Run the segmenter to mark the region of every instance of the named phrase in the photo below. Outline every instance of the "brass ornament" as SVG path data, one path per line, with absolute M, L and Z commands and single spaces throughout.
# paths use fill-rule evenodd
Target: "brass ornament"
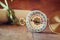
M 20 18 L 20 20 L 19 21 L 21 26 L 24 26 L 26 24 L 26 20 L 24 18 Z

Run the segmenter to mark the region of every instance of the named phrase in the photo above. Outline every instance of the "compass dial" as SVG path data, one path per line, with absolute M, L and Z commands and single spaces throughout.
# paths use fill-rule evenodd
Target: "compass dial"
M 29 30 L 35 32 L 40 32 L 44 30 L 46 28 L 47 24 L 47 19 L 46 15 L 42 12 L 37 10 L 33 11 L 32 11 L 29 13 L 28 14 L 26 18 L 26 25 Z

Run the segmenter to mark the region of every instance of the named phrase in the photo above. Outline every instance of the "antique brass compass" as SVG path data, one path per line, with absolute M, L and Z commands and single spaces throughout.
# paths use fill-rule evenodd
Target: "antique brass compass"
M 29 12 L 26 18 L 26 25 L 29 30 L 35 32 L 40 32 L 44 30 L 46 28 L 47 24 L 47 17 L 46 16 L 43 12 L 36 10 L 35 11 Z

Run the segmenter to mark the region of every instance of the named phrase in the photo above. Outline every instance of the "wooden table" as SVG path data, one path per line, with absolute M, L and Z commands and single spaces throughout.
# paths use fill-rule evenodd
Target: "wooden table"
M 48 27 L 42 32 L 40 33 L 33 33 L 27 30 L 26 26 L 22 26 L 10 25 L 0 25 L 0 40 L 60 40 L 60 35 L 55 34 L 50 31 Z
M 32 40 L 33 39 L 32 34 L 31 32 L 27 31 L 26 27 L 25 26 L 21 26 L 11 25 L 1 25 L 0 28 L 0 40 Z

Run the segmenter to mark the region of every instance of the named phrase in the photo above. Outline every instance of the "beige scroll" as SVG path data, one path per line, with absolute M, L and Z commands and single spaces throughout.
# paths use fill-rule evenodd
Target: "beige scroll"
M 20 18 L 24 18 L 25 19 L 27 15 L 30 11 L 31 10 L 14 10 L 16 18 L 17 17 L 20 21 Z M 8 14 L 7 10 L 0 9 L 0 23 L 7 22 L 8 20 L 7 14 Z

